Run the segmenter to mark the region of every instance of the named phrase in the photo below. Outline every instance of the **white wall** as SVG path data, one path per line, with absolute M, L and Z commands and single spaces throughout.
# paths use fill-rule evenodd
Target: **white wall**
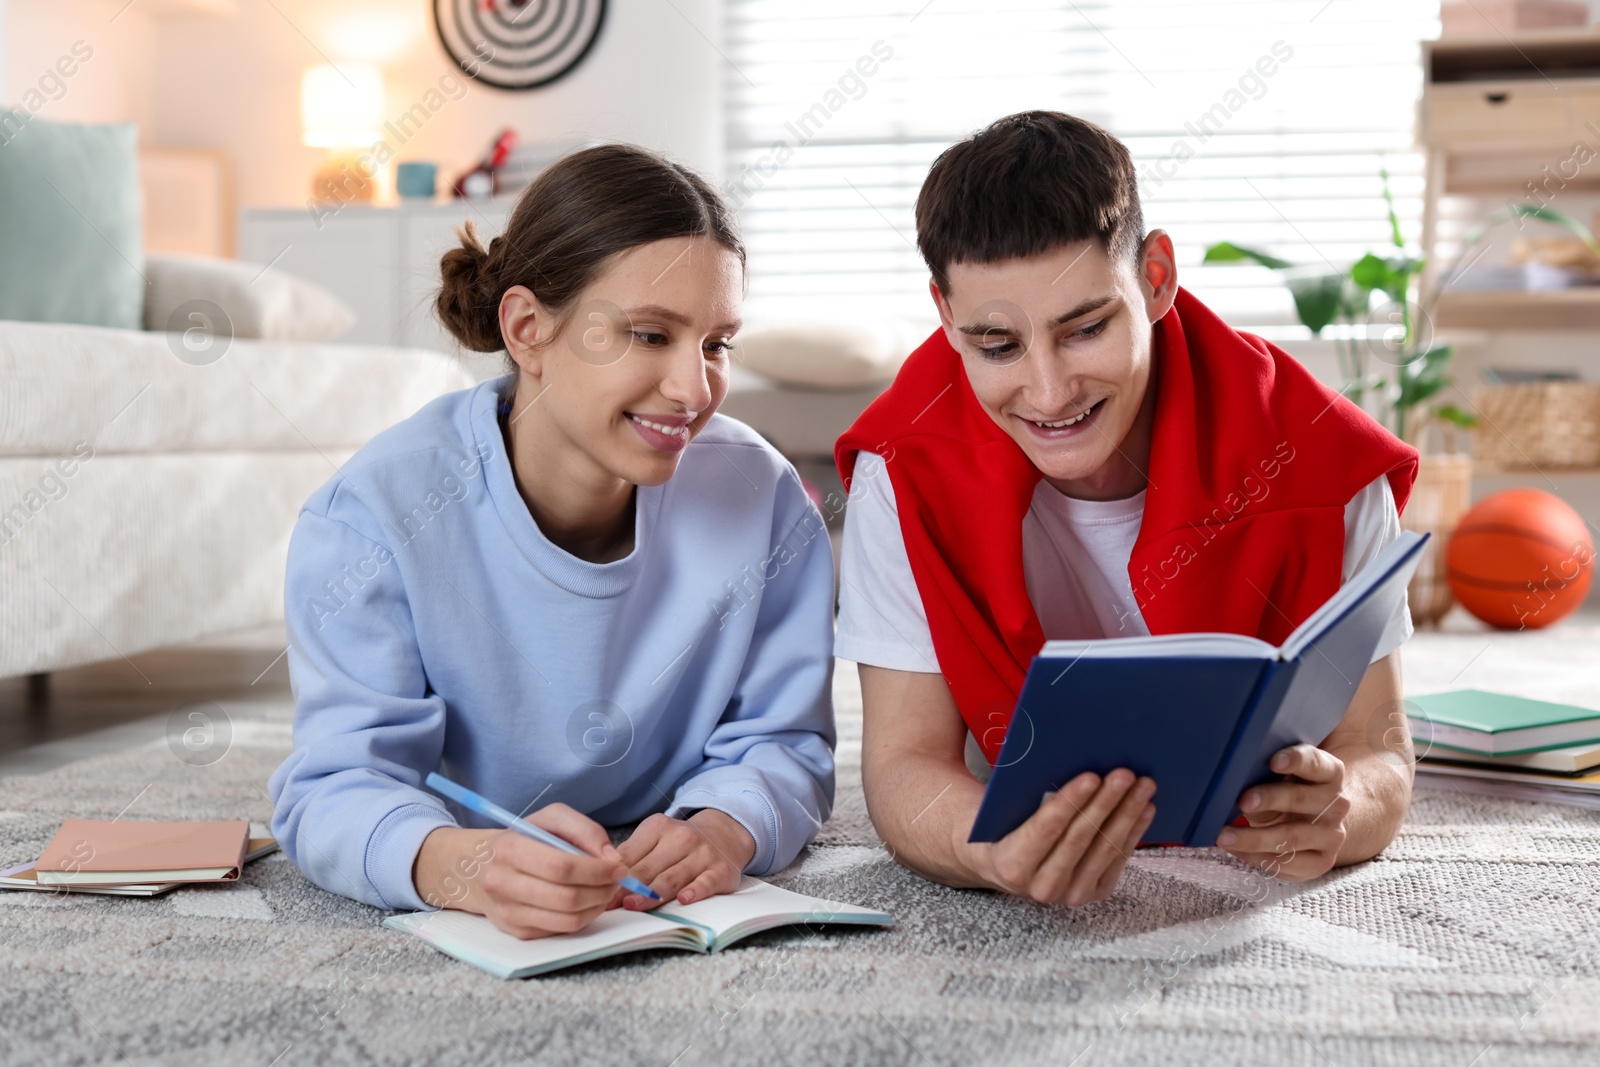
M 42 101 L 32 113 L 51 120 L 83 122 L 138 122 L 143 135 L 151 123 L 152 55 L 152 18 L 137 4 L 123 12 L 124 0 L 0 0 L 0 104 L 16 105 L 27 99 Z M 89 59 L 68 64 L 75 72 L 62 78 L 54 66 L 61 57 L 70 56 L 76 42 L 89 51 Z
M 153 115 L 148 141 L 168 146 L 220 148 L 232 154 L 240 205 L 302 205 L 322 151 L 301 146 L 298 97 L 302 70 L 329 60 L 374 61 L 385 71 L 388 115 L 399 116 L 444 74 L 459 74 L 437 41 L 426 0 L 275 0 L 272 5 L 251 0 L 230 17 L 196 15 L 163 17 L 153 45 Z M 717 178 L 721 172 L 723 61 L 708 41 L 721 39 L 721 0 L 611 0 L 599 42 L 575 71 L 551 86 L 524 92 L 506 92 L 468 81 L 468 94 L 440 109 L 397 158 L 435 160 L 450 177 L 475 162 L 499 128 L 511 125 L 525 141 L 624 139 L 664 151 Z

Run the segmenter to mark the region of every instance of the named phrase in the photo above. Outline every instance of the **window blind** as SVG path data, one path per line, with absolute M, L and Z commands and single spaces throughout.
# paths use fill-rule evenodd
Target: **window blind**
M 1404 235 L 1414 244 L 1420 232 L 1423 159 L 1414 147 L 1414 119 L 1421 86 L 1420 41 L 1438 32 L 1438 0 L 1253 0 L 1200 4 L 1175 0 L 996 0 L 809 0 L 725 0 L 728 190 L 737 206 L 751 257 L 747 321 L 880 314 L 931 320 L 926 268 L 916 250 L 912 205 L 936 154 L 999 116 L 1034 107 L 1061 110 L 1096 121 L 1125 141 L 1138 169 L 1146 226 L 1171 232 L 1179 255 L 1180 281 L 1232 322 L 1278 337 L 1301 335 L 1279 276 L 1260 267 L 1201 265 L 1204 247 L 1220 239 L 1253 245 L 1295 262 L 1342 268 L 1362 254 L 1390 245 L 1379 168 L 1387 168 Z

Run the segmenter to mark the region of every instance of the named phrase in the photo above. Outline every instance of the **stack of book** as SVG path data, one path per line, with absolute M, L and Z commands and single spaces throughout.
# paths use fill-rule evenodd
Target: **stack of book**
M 99 820 L 68 818 L 36 861 L 0 871 L 0 889 L 85 893 L 127 896 L 155 896 L 185 884 L 239 881 L 244 863 L 277 850 L 277 842 L 272 837 L 250 838 L 246 821 L 182 822 Z
M 1600 809 L 1600 710 L 1476 690 L 1463 690 L 1406 698 L 1406 709 L 1418 757 L 1417 783 L 1432 782 L 1479 794 L 1555 802 Z

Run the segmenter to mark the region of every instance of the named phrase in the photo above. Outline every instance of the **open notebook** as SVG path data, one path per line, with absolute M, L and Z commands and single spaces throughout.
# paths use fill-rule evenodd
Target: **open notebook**
M 442 952 L 503 978 L 528 977 L 618 954 L 659 948 L 711 953 L 758 932 L 782 926 L 824 923 L 892 926 L 893 918 L 884 912 L 801 895 L 746 876 L 736 892 L 685 905 L 670 902 L 653 911 L 608 910 L 582 931 L 524 941 L 497 929 L 485 916 L 454 910 L 406 913 L 385 918 L 383 925 L 415 935 Z

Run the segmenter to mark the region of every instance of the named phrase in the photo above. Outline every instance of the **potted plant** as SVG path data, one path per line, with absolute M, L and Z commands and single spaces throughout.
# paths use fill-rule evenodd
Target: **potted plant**
M 1446 372 L 1454 351 L 1448 343 L 1434 343 L 1431 312 L 1438 295 L 1434 294 L 1420 307 L 1416 298 L 1425 261 L 1407 253 L 1385 170 L 1381 174 L 1393 248 L 1384 256 L 1367 253 L 1344 271 L 1301 266 L 1260 251 L 1224 241 L 1206 248 L 1204 263 L 1251 261 L 1283 273 L 1300 321 L 1315 337 L 1335 322 L 1350 327 L 1332 339 L 1342 378 L 1341 392 L 1386 423 L 1399 438 L 1415 445 L 1433 421 L 1470 429 L 1476 418 L 1438 395 L 1452 382 Z M 1380 337 L 1373 338 L 1370 328 L 1377 323 L 1385 327 Z M 1468 240 L 1475 244 L 1484 234 L 1475 230 Z M 1387 298 L 1375 309 L 1372 303 L 1379 294 Z
M 1302 324 L 1316 337 L 1336 322 L 1349 327 L 1332 340 L 1343 380 L 1340 391 L 1422 452 L 1418 477 L 1401 523 L 1407 528 L 1435 534 L 1410 584 L 1410 604 L 1414 623 L 1435 622 L 1450 608 L 1451 598 L 1443 567 L 1443 553 L 1450 532 L 1470 505 L 1471 458 L 1456 447 L 1456 429 L 1476 427 L 1476 416 L 1444 398 L 1453 346 L 1433 340 L 1432 315 L 1439 293 L 1455 275 L 1464 257 L 1495 227 L 1511 220 L 1536 219 L 1562 226 L 1598 252 L 1600 245 L 1583 224 L 1541 204 L 1515 203 L 1483 220 L 1465 236 L 1460 251 L 1436 283 L 1423 292 L 1424 259 L 1408 254 L 1384 168 L 1380 170 L 1392 244 L 1383 256 L 1369 252 L 1344 271 L 1305 267 L 1228 241 L 1206 248 L 1204 263 L 1253 262 L 1282 273 Z M 1441 430 L 1445 451 L 1430 451 L 1426 434 L 1431 427 Z M 1372 337 L 1373 325 L 1384 327 L 1379 338 Z

